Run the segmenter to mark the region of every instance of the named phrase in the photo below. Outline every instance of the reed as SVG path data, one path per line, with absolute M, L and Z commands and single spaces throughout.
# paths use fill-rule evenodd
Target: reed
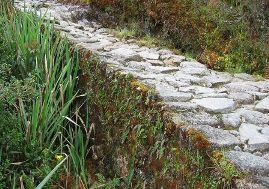
M 73 116 L 73 105 L 78 93 L 76 87 L 79 64 L 79 54 L 77 50 L 72 48 L 67 40 L 59 35 L 54 29 L 54 22 L 45 19 L 45 16 L 41 17 L 37 17 L 37 12 L 21 12 L 13 9 L 10 2 L 6 1 L 1 7 L 1 16 L 4 20 L 6 29 L 4 36 L 9 41 L 12 48 L 16 49 L 16 60 L 12 64 L 13 69 L 17 78 L 24 79 L 32 75 L 35 80 L 35 87 L 38 92 L 36 96 L 30 103 L 26 102 L 22 99 L 18 99 L 18 105 L 23 124 L 22 129 L 26 142 L 30 144 L 37 142 L 40 147 L 44 149 L 49 149 L 51 153 L 58 154 L 66 152 L 71 166 L 70 170 L 72 175 L 75 175 L 77 183 L 83 184 L 88 181 L 86 170 L 86 160 L 88 143 L 89 139 L 82 129 L 74 121 L 70 121 Z M 39 185 L 43 187 L 63 162 L 61 162 L 52 171 Z M 90 129 L 85 124 L 84 127 Z

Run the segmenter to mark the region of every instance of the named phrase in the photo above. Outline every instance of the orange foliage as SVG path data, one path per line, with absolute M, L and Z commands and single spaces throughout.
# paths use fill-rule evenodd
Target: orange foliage
M 209 143 L 205 136 L 200 132 L 194 129 L 189 129 L 187 132 L 187 134 L 192 143 L 196 148 L 202 150 L 200 149 L 205 149 L 209 147 Z

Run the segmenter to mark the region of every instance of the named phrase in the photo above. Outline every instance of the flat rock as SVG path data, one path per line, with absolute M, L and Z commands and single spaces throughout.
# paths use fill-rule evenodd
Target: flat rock
M 157 53 L 155 53 L 144 51 L 140 52 L 139 54 L 142 58 L 154 60 L 158 60 L 160 55 Z
M 181 119 L 185 121 L 187 123 L 194 125 L 205 125 L 216 126 L 220 124 L 220 121 L 216 115 L 211 115 L 205 112 L 185 112 L 180 115 Z
M 195 103 L 200 107 L 204 109 L 209 112 L 218 113 L 227 113 L 233 110 L 234 109 L 236 104 L 235 103 L 232 99 L 224 98 L 204 98 L 200 99 L 195 99 L 191 101 L 194 103 Z
M 185 87 L 190 86 L 190 82 L 185 80 L 186 81 L 178 81 L 172 76 L 168 76 L 164 78 L 163 79 L 162 81 L 166 82 L 170 85 L 171 85 L 176 88 L 183 87 Z
M 171 67 L 155 66 L 150 66 L 149 68 L 148 66 L 148 70 L 149 72 L 158 73 L 162 73 L 167 74 L 175 72 L 176 72 L 180 69 L 177 67 Z
M 118 48 L 113 50 L 109 53 L 113 54 L 117 56 L 124 57 L 126 58 L 134 56 L 136 53 L 137 52 L 132 49 L 124 48 Z
M 188 93 L 176 92 L 172 92 L 165 90 L 167 91 L 163 91 L 159 93 L 162 98 L 166 101 L 171 102 L 183 102 L 188 101 L 192 99 L 193 95 L 192 93 Z
M 208 97 L 217 98 L 227 98 L 228 96 L 228 94 L 224 93 L 203 93 L 205 94 L 200 94 L 195 97 L 196 98 L 210 98 Z
M 175 55 L 173 56 L 168 60 L 172 61 L 173 64 L 178 64 L 176 65 L 180 64 L 180 66 L 182 62 L 186 60 L 186 57 L 178 55 Z
M 248 150 L 253 151 L 257 150 L 261 150 L 261 151 L 269 149 L 269 137 L 261 133 L 261 130 L 262 128 L 252 124 L 247 124 L 243 123 L 239 128 L 240 138 L 242 142 L 247 142 L 248 146 Z
M 263 186 L 268 189 L 269 187 L 269 176 L 254 176 L 254 179 L 255 181 Z
M 256 110 L 267 113 L 269 112 L 269 97 L 266 97 L 266 98 L 257 103 L 257 105 L 255 107 Z
M 248 93 L 237 92 L 235 93 L 230 93 L 228 97 L 232 99 L 238 103 L 243 104 L 250 104 L 254 102 L 254 96 Z
M 264 128 L 261 130 L 261 133 L 268 136 L 269 138 L 269 126 Z
M 217 85 L 229 83 L 231 80 L 231 78 L 227 76 L 219 75 L 209 75 L 202 77 L 202 81 L 208 84 L 210 83 L 212 85 Z
M 239 92 L 247 92 L 251 91 L 254 92 L 252 91 L 258 92 L 259 90 L 259 88 L 250 84 L 249 84 L 246 82 L 234 82 L 232 83 L 226 84 L 224 87 L 230 92 L 234 92 L 232 93 Z
M 216 128 L 206 125 L 193 125 L 186 127 L 189 129 L 191 128 L 201 132 L 202 133 L 203 133 L 213 147 L 219 147 L 217 148 L 226 147 L 230 147 L 235 146 L 241 144 L 240 140 L 236 137 L 225 130 Z
M 241 122 L 241 118 L 240 114 L 236 113 L 231 113 L 229 114 L 223 114 L 222 119 L 224 125 L 230 127 L 238 128 L 240 126 Z
M 198 107 L 197 104 L 189 102 L 166 102 L 165 105 L 166 103 L 166 107 L 171 108 L 169 109 L 175 110 L 179 112 L 183 111 L 187 111 L 196 109 Z
M 205 76 L 203 75 L 208 75 L 210 73 L 208 69 L 204 68 L 187 67 L 186 67 L 185 68 L 180 70 L 181 71 L 186 74 L 194 75 Z
M 133 55 L 132 55 L 125 59 L 125 61 L 129 62 L 128 61 L 142 62 L 144 60 L 140 55 L 136 54 L 135 54 Z
M 267 189 L 269 188 L 263 185 L 258 183 L 254 183 L 252 179 L 252 181 L 249 179 L 236 179 L 235 182 L 236 188 L 239 189 Z
M 237 113 L 241 116 L 243 121 L 249 123 L 259 125 L 268 124 L 269 122 L 269 115 L 265 114 L 262 113 L 257 111 L 251 110 L 245 108 L 241 108 L 237 110 L 236 109 L 236 114 Z
M 103 40 L 95 43 L 85 43 L 84 48 L 87 48 L 93 50 L 100 50 L 107 46 L 111 45 L 113 43 L 108 40 Z
M 148 60 L 149 63 L 153 66 L 164 66 L 164 62 L 163 62 L 159 60 Z
M 248 173 L 265 174 L 269 174 L 269 161 L 261 157 L 253 155 L 253 154 L 246 152 L 234 151 L 230 151 L 225 153 L 226 157 L 228 157 L 235 166 L 241 170 Z
M 206 69 L 206 66 L 205 65 L 200 63 L 196 61 L 185 61 L 180 63 L 180 67 L 187 68 L 201 68 Z
M 188 81 L 193 83 L 197 83 L 201 82 L 201 78 L 200 78 L 196 76 L 194 76 L 184 73 L 180 71 L 179 71 L 175 73 L 174 76 L 176 79 L 176 80 L 181 81 Z
M 185 87 L 181 87 L 177 89 L 180 91 L 187 92 L 191 92 L 197 95 L 204 94 L 210 94 L 215 93 L 215 90 L 211 88 L 194 85 L 191 85 L 193 86 Z
M 269 90 L 269 80 L 266 80 L 262 81 L 256 82 L 256 86 L 260 88 L 261 90 L 261 92 L 267 92 L 268 94 Z
M 243 80 L 250 81 L 256 81 L 256 80 L 252 75 L 244 73 L 237 73 L 239 74 L 234 74 L 235 77 Z
M 252 95 L 253 95 L 254 99 L 257 100 L 262 100 L 268 96 L 269 94 L 264 92 L 255 92 L 249 91 L 248 93 Z
M 130 67 L 131 68 L 136 68 L 142 70 L 147 70 L 145 69 L 151 66 L 151 64 L 146 62 L 141 62 L 131 61 L 127 63 L 126 62 L 126 66 Z

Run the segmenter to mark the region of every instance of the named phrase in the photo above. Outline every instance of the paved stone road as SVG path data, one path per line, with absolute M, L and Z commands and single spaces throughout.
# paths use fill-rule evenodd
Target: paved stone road
M 253 76 L 246 74 L 232 74 L 214 71 L 209 69 L 204 65 L 194 60 L 175 54 L 169 50 L 157 48 L 149 48 L 137 45 L 133 40 L 126 41 L 122 41 L 114 37 L 97 23 L 83 19 L 75 20 L 74 17 L 86 10 L 75 6 L 70 6 L 58 4 L 53 1 L 27 0 L 25 4 L 27 8 L 38 7 L 42 16 L 48 9 L 47 16 L 57 21 L 56 28 L 62 32 L 69 39 L 82 48 L 91 50 L 100 56 L 103 63 L 114 69 L 126 73 L 131 73 L 140 81 L 145 84 L 156 89 L 156 91 L 163 100 L 167 107 L 175 111 L 174 120 L 186 123 L 186 128 L 194 128 L 204 133 L 212 145 L 217 148 L 225 148 L 229 149 L 225 155 L 240 169 L 255 175 L 261 175 L 260 180 L 269 184 L 269 84 L 269 80 L 257 81 Z M 16 6 L 22 8 L 25 2 L 17 0 Z M 42 6 L 43 2 L 47 6 Z

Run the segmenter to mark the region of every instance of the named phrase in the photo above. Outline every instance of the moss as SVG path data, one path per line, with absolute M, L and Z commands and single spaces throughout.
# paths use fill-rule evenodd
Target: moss
M 132 81 L 131 84 L 131 86 L 135 88 L 137 90 L 142 92 L 143 93 L 147 93 L 149 90 L 149 88 L 145 85 L 138 81 Z
M 215 186 L 222 186 L 214 178 L 216 168 L 213 172 L 209 168 L 214 164 L 208 156 L 210 149 L 209 143 L 201 133 L 191 130 L 187 132 L 183 132 L 170 120 L 170 116 L 163 109 L 158 100 L 148 97 L 151 90 L 130 76 L 107 71 L 105 66 L 101 65 L 95 58 L 91 58 L 88 65 L 84 63 L 82 64 L 83 78 L 87 78 L 85 91 L 88 93 L 88 106 L 91 110 L 90 114 L 95 125 L 95 142 L 91 145 L 98 146 L 100 153 L 98 159 L 94 159 L 94 156 L 90 157 L 91 167 L 90 175 L 100 174 L 104 176 L 105 180 L 112 180 L 116 178 L 123 178 L 127 182 L 121 182 L 121 188 L 127 188 L 131 185 L 140 188 L 147 179 L 146 187 L 160 187 L 169 188 L 186 186 L 187 187 L 193 187 L 204 184 L 204 188 L 209 188 Z M 197 148 L 201 150 L 197 152 Z
M 210 145 L 208 139 L 200 132 L 194 129 L 189 129 L 187 132 L 187 134 L 191 141 L 194 146 L 198 149 L 205 149 L 209 148 Z

